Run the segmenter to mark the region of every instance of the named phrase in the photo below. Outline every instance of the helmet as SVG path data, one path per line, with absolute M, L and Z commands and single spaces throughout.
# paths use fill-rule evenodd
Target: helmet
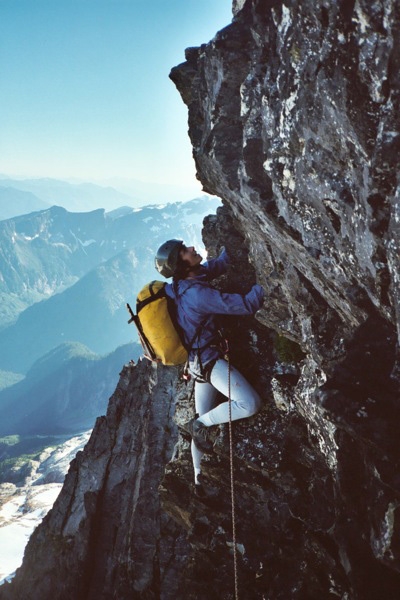
M 172 277 L 177 269 L 178 265 L 179 252 L 183 246 L 183 241 L 174 239 L 167 241 L 159 247 L 155 257 L 155 267 L 160 274 L 167 278 Z

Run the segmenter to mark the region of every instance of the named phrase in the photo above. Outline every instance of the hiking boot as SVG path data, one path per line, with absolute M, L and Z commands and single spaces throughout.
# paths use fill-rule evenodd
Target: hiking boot
M 189 435 L 199 450 L 205 453 L 211 453 L 213 448 L 213 444 L 215 440 L 215 435 L 211 427 L 207 427 L 197 419 L 192 419 L 184 424 L 180 426 L 181 429 L 185 435 L 185 433 Z

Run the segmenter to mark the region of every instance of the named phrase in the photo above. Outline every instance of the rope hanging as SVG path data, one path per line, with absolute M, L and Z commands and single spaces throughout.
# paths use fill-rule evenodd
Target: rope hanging
M 233 447 L 232 418 L 232 409 L 231 405 L 232 401 L 231 396 L 231 367 L 229 353 L 226 356 L 228 364 L 228 390 L 229 412 L 229 434 L 230 456 L 230 467 L 231 489 L 232 519 L 233 552 L 234 558 L 234 570 L 235 600 L 239 600 L 238 585 L 237 553 L 236 534 L 235 496 L 234 483 Z

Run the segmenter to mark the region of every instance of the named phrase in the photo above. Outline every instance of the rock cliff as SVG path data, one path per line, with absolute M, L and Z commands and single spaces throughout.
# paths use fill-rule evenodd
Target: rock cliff
M 186 62 L 172 70 L 171 76 L 189 109 L 189 128 L 198 175 L 206 191 L 221 197 L 225 206 L 205 221 L 203 236 L 212 256 L 224 244 L 234 263 L 219 285 L 227 291 L 245 291 L 256 280 L 266 288 L 267 301 L 256 319 L 226 320 L 233 361 L 257 387 L 264 401 L 262 411 L 249 421 L 234 424 L 233 433 L 238 590 L 240 599 L 292 599 L 395 600 L 400 596 L 399 361 L 399 245 L 400 199 L 397 167 L 399 146 L 400 3 L 396 1 L 234 0 L 234 20 L 209 43 L 186 51 Z M 222 427 L 213 454 L 204 460 L 205 498 L 194 496 L 188 445 L 177 437 L 175 421 L 185 420 L 192 409 L 187 390 L 175 370 L 141 364 L 125 367 L 106 416 L 99 419 L 86 449 L 73 462 L 57 504 L 30 540 L 23 565 L 12 584 L 0 588 L 0 599 L 128 598 L 197 599 L 234 597 L 229 444 L 227 426 Z

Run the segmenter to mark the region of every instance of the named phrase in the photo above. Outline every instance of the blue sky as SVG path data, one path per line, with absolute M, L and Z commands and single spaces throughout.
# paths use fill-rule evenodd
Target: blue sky
M 171 68 L 184 61 L 184 48 L 207 42 L 222 28 L 232 22 L 231 0 L 0 0 L 0 173 L 20 177 L 49 177 L 97 181 L 114 178 L 129 178 L 152 182 L 196 186 L 194 166 L 187 131 L 187 111 L 174 85 L 168 77 Z

